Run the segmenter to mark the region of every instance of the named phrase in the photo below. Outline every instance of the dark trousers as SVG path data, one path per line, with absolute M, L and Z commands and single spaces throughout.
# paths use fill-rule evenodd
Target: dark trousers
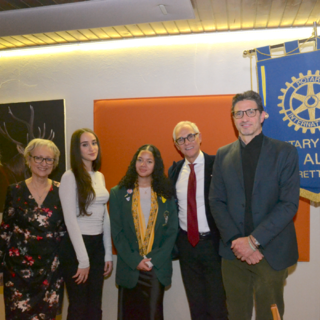
M 104 257 L 105 253 L 102 234 L 93 236 L 87 235 L 83 235 L 84 241 L 90 262 L 90 269 L 88 278 L 85 283 L 77 284 L 76 283 L 74 278 L 71 278 L 76 274 L 78 267 L 78 261 L 68 234 L 61 244 L 61 253 L 60 255 L 64 279 L 66 284 L 69 301 L 68 313 L 67 320 L 102 320 L 102 314 L 101 306 L 102 300 L 102 293 L 104 277 Z
M 194 247 L 189 243 L 186 232 L 181 230 L 177 240 L 177 244 L 180 256 L 180 264 L 182 276 L 188 299 L 192 320 L 223 320 L 228 319 L 226 305 L 226 301 L 221 272 L 221 259 L 213 244 L 211 235 L 202 240 Z
M 258 264 L 250 265 L 237 259 L 231 260 L 222 259 L 222 266 L 223 279 L 227 296 L 227 303 L 230 320 L 251 320 L 253 307 L 254 296 L 255 296 L 256 316 L 256 320 L 272 320 L 271 304 L 277 304 L 281 318 L 283 318 L 284 308 L 283 292 L 285 283 L 288 273 L 287 269 L 277 271 L 271 268 L 266 259 L 262 259 Z
M 163 320 L 163 307 L 164 287 L 158 280 L 153 269 L 150 272 L 140 271 L 138 282 L 136 286 L 131 289 L 119 286 L 118 303 L 118 320 Z

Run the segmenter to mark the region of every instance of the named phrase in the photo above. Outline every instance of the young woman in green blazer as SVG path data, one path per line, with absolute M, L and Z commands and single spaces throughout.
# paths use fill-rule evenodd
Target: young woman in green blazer
M 176 205 L 173 198 L 173 189 L 171 183 L 164 173 L 164 165 L 159 151 L 154 145 L 145 145 L 140 147 L 133 157 L 126 174 L 117 186 L 111 189 L 110 206 L 111 231 L 114 244 L 117 250 L 116 281 L 119 287 L 118 306 L 118 320 L 130 319 L 149 320 L 163 320 L 163 302 L 164 288 L 171 284 L 172 268 L 171 254 L 178 232 L 178 219 Z

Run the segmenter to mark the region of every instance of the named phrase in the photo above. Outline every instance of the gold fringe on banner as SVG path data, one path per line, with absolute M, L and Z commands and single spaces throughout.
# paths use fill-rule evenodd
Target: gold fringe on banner
M 320 202 L 320 193 L 314 193 L 309 191 L 305 189 L 300 188 L 300 196 L 305 198 L 314 202 Z

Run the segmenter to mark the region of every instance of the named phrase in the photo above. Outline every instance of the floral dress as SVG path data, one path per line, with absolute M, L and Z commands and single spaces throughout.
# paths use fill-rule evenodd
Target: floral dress
M 61 239 L 66 231 L 58 191 L 58 183 L 53 181 L 50 189 L 42 205 L 39 207 L 24 181 L 8 187 L 3 216 L 3 220 L 0 227 L 0 265 L 3 264 L 4 280 L 4 292 L 6 319 L 11 320 L 15 319 L 44 320 L 54 319 L 62 301 L 63 293 L 63 281 L 59 267 L 58 250 Z

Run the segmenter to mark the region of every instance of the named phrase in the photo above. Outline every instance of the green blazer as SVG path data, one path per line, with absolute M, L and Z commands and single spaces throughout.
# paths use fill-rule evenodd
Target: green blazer
M 132 194 L 126 189 L 117 186 L 111 189 L 110 198 L 110 215 L 112 239 L 117 251 L 116 283 L 121 286 L 128 288 L 134 288 L 138 282 L 139 272 L 136 268 L 143 258 L 139 253 L 139 248 L 137 239 L 131 210 L 132 202 Z M 171 284 L 172 270 L 172 266 L 171 253 L 177 237 L 178 229 L 178 219 L 176 205 L 174 199 L 168 199 L 163 203 L 162 198 L 158 196 L 158 211 L 157 220 L 155 226 L 155 233 L 152 251 L 146 257 L 152 258 L 153 268 L 158 279 L 165 287 Z

